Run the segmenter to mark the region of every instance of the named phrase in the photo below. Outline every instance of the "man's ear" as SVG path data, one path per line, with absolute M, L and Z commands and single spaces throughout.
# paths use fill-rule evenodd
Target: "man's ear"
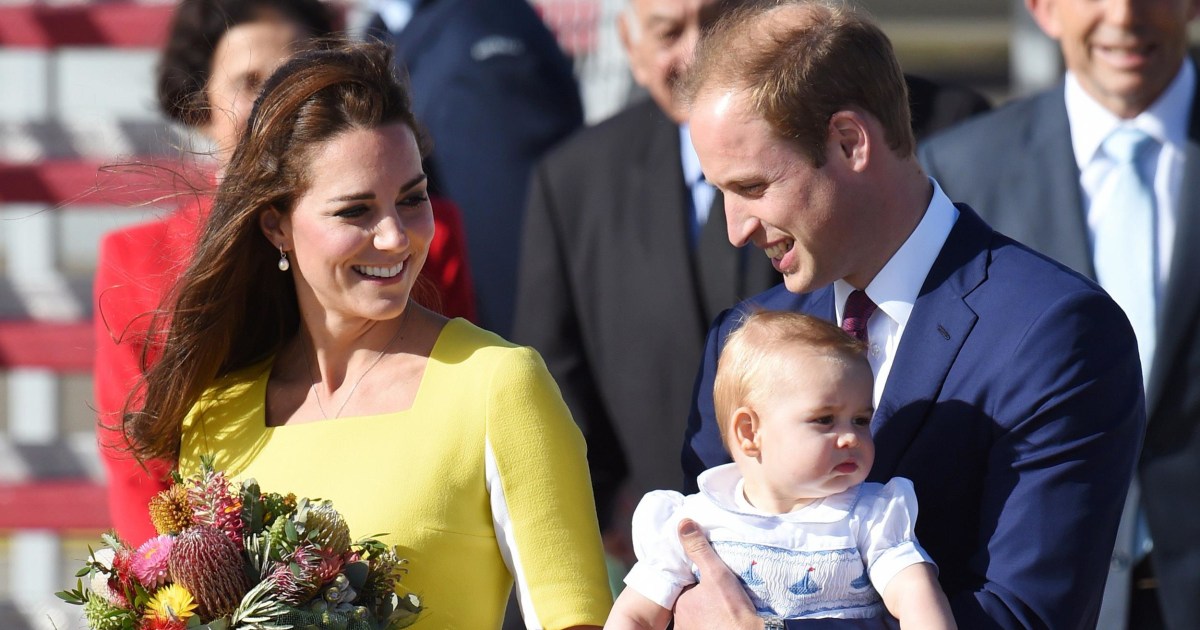
M 1062 29 L 1058 14 L 1057 0 L 1025 0 L 1026 7 L 1042 31 L 1049 37 L 1056 40 L 1061 36 Z
M 259 218 L 260 228 L 265 236 L 275 247 L 287 250 L 291 250 L 290 227 L 290 218 L 279 211 L 272 205 L 260 213 Z
M 829 139 L 826 151 L 830 160 L 840 159 L 856 172 L 863 172 L 869 164 L 872 146 L 872 141 L 864 114 L 851 110 L 843 110 L 832 115 L 829 124 Z
M 759 418 L 755 412 L 748 407 L 743 406 L 735 410 L 732 417 L 730 437 L 731 447 L 740 450 L 746 457 L 757 458 L 761 453 L 761 440 L 759 430 Z
M 618 14 L 616 22 L 619 39 L 626 57 L 632 76 L 639 86 L 646 87 L 648 79 L 643 71 L 641 58 L 635 54 L 634 46 L 635 38 L 644 36 L 644 33 L 634 32 L 641 27 L 636 24 L 630 24 L 631 20 L 637 19 L 633 12 L 632 7 L 628 7 Z

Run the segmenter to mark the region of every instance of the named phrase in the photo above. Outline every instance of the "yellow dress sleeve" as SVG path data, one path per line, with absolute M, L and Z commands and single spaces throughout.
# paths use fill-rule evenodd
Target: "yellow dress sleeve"
M 583 625 L 603 625 L 612 604 L 587 466 L 585 443 L 542 359 L 530 348 L 512 348 L 504 352 L 505 357 L 496 364 L 489 384 L 486 417 L 487 478 L 498 542 L 513 573 L 527 626 L 552 629 Z

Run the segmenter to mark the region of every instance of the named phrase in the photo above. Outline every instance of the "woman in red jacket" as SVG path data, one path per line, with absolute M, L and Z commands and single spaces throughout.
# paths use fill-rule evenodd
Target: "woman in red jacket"
M 155 461 L 139 463 L 127 450 L 118 417 L 146 362 L 154 359 L 145 338 L 150 319 L 188 262 L 211 203 L 206 193 L 197 190 L 183 198 L 180 207 L 164 218 L 108 233 L 102 240 L 94 285 L 96 302 L 95 327 L 97 346 L 94 379 L 100 449 L 107 473 L 110 513 L 115 530 L 133 546 L 156 534 L 148 518 L 147 505 L 151 497 L 166 486 L 165 479 L 175 462 Z M 333 33 L 333 21 L 327 7 L 319 0 L 183 0 L 176 10 L 158 73 L 158 99 L 163 112 L 174 121 L 195 129 L 214 144 L 213 174 L 200 178 L 211 187 L 236 145 L 261 84 L 284 59 L 307 42 Z M 436 231 L 422 275 L 426 282 L 414 290 L 414 298 L 445 315 L 475 320 L 475 302 L 468 276 L 461 221 L 457 208 L 450 201 L 434 198 L 433 209 Z

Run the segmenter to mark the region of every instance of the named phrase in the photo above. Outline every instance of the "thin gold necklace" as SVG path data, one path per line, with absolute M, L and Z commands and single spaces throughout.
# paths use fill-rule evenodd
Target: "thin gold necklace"
M 406 308 L 396 332 L 380 351 L 374 360 L 369 366 L 358 378 L 352 386 L 346 397 L 332 418 L 326 413 L 315 385 L 321 380 L 319 372 L 314 370 L 307 353 L 304 353 L 305 362 L 310 374 L 316 374 L 311 389 L 319 410 L 325 420 L 338 419 L 342 412 L 365 377 L 380 362 L 394 342 L 401 337 L 407 318 L 408 312 L 413 307 L 410 303 Z M 315 346 L 311 346 L 311 340 L 306 339 L 315 356 Z

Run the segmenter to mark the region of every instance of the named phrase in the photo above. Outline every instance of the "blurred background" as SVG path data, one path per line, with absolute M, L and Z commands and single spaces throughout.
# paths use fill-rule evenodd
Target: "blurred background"
M 73 573 L 108 523 L 103 476 L 96 449 L 91 391 L 93 301 L 90 288 L 99 238 L 104 232 L 162 214 L 170 208 L 150 182 L 97 170 L 104 165 L 208 149 L 159 116 L 153 93 L 155 63 L 174 4 L 170 2 L 0 0 L 0 630 L 79 629 L 80 610 L 60 603 L 52 593 L 75 584 Z M 860 0 L 882 23 L 894 42 L 907 72 L 976 88 L 996 104 L 1054 82 L 1061 71 L 1057 48 L 1036 29 L 1018 0 Z M 575 65 L 588 123 L 600 121 L 643 95 L 634 89 L 615 30 L 615 18 L 628 0 L 534 0 L 534 5 Z M 365 3 L 340 0 L 334 3 L 351 31 L 362 29 L 368 16 Z

